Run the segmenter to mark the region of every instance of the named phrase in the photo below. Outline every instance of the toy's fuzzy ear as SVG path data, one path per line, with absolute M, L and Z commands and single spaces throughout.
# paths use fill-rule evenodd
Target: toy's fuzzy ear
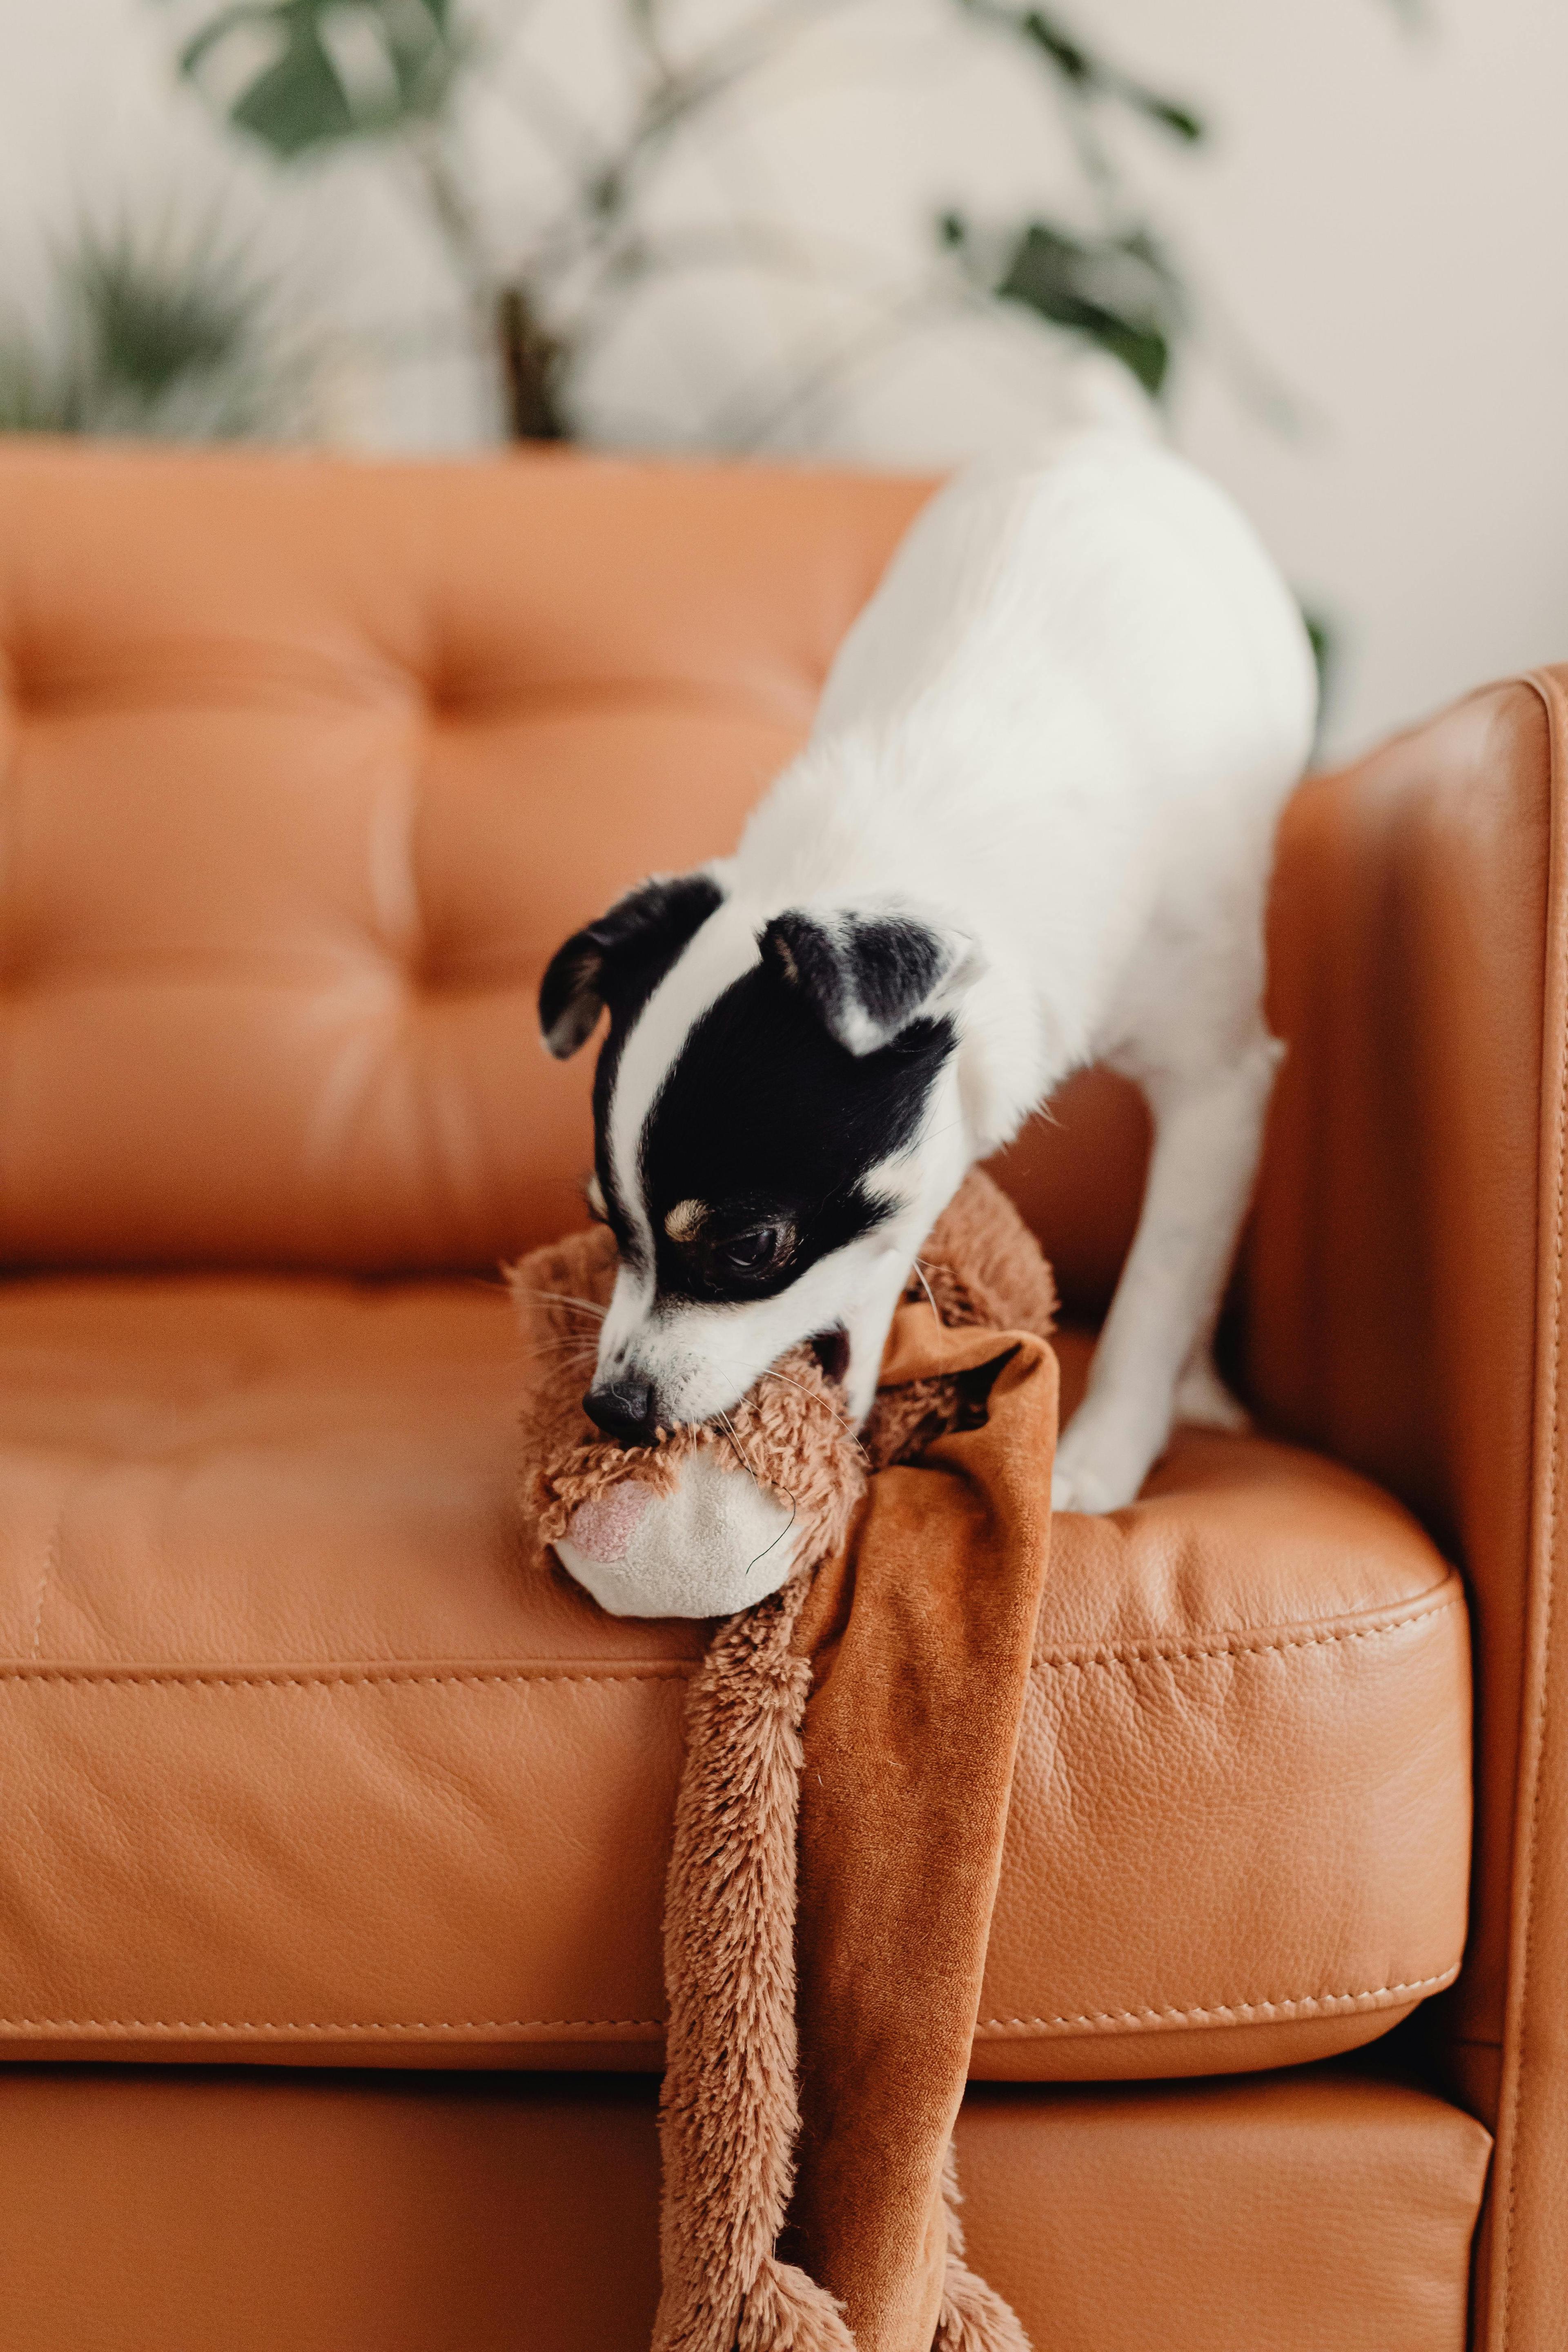
M 711 874 L 700 871 L 679 877 L 651 877 L 616 902 L 605 915 L 567 940 L 552 959 L 540 985 L 539 1010 L 542 1033 L 550 1054 L 566 1059 L 586 1042 L 605 1008 L 628 1013 L 639 1007 L 685 946 L 722 901 L 723 892 Z
M 890 1043 L 915 1020 L 951 1012 L 984 967 L 975 942 L 939 917 L 892 906 L 885 908 L 789 909 L 771 919 L 759 937 L 763 957 L 811 1007 L 833 1038 L 857 1057 L 874 1053 Z

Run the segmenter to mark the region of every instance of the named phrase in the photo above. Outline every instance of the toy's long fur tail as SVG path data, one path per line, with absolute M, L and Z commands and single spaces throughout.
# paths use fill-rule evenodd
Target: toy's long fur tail
M 664 1961 L 669 2010 L 660 2125 L 664 2188 L 661 2231 L 663 2288 L 653 2343 L 660 2352 L 844 2352 L 852 2345 L 836 2305 L 810 2281 L 773 2260 L 790 2191 L 797 2126 L 794 1942 L 800 1727 L 811 1680 L 810 1663 L 790 1648 L 808 1580 L 804 1575 L 720 1631 L 692 1685 L 687 1710 L 688 1745 L 667 1888 Z
M 721 1629 L 693 1683 L 688 1705 L 688 1747 L 667 1890 L 665 1960 L 669 2014 L 660 2124 L 664 2182 L 661 2235 L 663 2288 L 654 2335 L 655 2352 L 854 2352 L 854 2340 L 835 2298 L 773 2251 L 788 2207 L 799 2119 L 796 2095 L 795 1927 L 800 1727 L 811 1683 L 810 1662 L 791 1648 L 810 1576 L 801 1573 L 777 1594 Z M 935 2352 L 1028 2352 L 1027 2339 L 1011 2308 L 966 2266 L 952 2150 L 944 2173 L 949 2258 Z

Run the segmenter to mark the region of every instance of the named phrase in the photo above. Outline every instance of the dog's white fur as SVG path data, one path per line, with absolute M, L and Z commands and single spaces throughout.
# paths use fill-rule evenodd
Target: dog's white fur
M 1262 1017 L 1262 922 L 1277 816 L 1309 752 L 1315 709 L 1314 667 L 1297 608 L 1254 532 L 1223 492 L 1170 452 L 1107 432 L 1085 432 L 1026 460 L 965 471 L 922 512 L 837 655 L 807 748 L 766 793 L 732 857 L 713 868 L 727 898 L 660 982 L 626 1041 L 612 1102 L 610 1148 L 627 1213 L 643 1219 L 639 1139 L 664 1075 L 703 1008 L 757 960 L 759 929 L 782 908 L 918 911 L 952 941 L 953 965 L 930 1010 L 952 1012 L 960 1040 L 915 1140 L 876 1178 L 896 1211 L 874 1234 L 821 1260 L 774 1298 L 734 1307 L 656 1304 L 647 1277 L 623 1268 L 604 1328 L 599 1377 L 636 1365 L 679 1421 L 700 1421 L 729 1406 L 788 1346 L 838 1321 L 849 1331 L 851 1406 L 868 1409 L 891 1311 L 922 1238 L 971 1164 L 1004 1143 L 1075 1067 L 1104 1061 L 1138 1080 L 1152 1108 L 1155 1140 L 1141 1223 L 1096 1355 L 1089 1391 L 1058 1449 L 1058 1504 L 1099 1511 L 1130 1501 L 1164 1444 L 1174 1415 L 1221 1420 L 1237 1413 L 1211 1370 L 1209 1339 L 1253 1172 L 1278 1051 Z

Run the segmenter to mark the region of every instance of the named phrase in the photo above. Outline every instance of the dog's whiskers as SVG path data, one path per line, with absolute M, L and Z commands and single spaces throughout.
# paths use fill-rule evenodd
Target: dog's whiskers
M 568 1295 L 536 1289 L 527 1295 L 551 1304 L 574 1307 L 600 1321 L 604 1320 L 608 1310 L 586 1299 Z
M 912 1262 L 912 1266 L 933 1313 L 940 1323 L 942 1319 L 940 1308 L 928 1279 L 922 1264 L 917 1256 Z
M 738 1435 L 728 1413 L 722 1411 L 712 1416 L 721 1426 L 742 1465 L 761 1490 L 770 1488 L 786 1498 L 789 1505 L 789 1517 L 784 1528 L 748 1564 L 743 1575 L 747 1580 L 764 1559 L 789 1535 L 795 1523 L 798 1508 L 795 1494 L 777 1481 L 763 1481 L 741 1445 Z
M 728 1413 L 721 1411 L 715 1416 L 727 1436 L 739 1462 L 755 1485 L 762 1488 L 765 1482 L 761 1478 L 741 1444 L 733 1424 Z
M 780 1486 L 775 1490 L 786 1496 L 790 1505 L 790 1515 L 785 1526 L 748 1565 L 743 1576 L 748 1580 L 752 1573 L 776 1546 L 789 1535 L 795 1522 L 797 1508 L 795 1496 L 786 1488 Z

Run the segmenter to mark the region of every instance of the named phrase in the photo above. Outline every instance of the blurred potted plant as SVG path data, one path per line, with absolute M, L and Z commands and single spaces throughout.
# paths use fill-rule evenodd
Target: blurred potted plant
M 855 10 L 859 0 L 762 0 L 695 45 L 671 48 L 660 0 L 605 0 L 635 58 L 633 99 L 623 121 L 585 156 L 542 74 L 520 73 L 528 109 L 523 129 L 556 185 L 556 197 L 517 236 L 500 236 L 486 218 L 458 119 L 466 90 L 493 57 L 474 21 L 441 0 L 237 0 L 205 16 L 184 37 L 179 67 L 227 120 L 283 165 L 354 145 L 391 149 L 411 171 L 496 375 L 509 432 L 527 440 L 572 437 L 580 427 L 583 361 L 608 315 L 660 276 L 727 267 L 816 278 L 850 294 L 866 291 L 865 264 L 786 217 L 704 218 L 678 232 L 658 226 L 648 199 L 662 165 L 720 104 L 809 34 Z M 1194 329 L 1195 310 L 1184 272 L 1127 186 L 1104 129 L 1110 116 L 1135 117 L 1184 149 L 1200 145 L 1205 126 L 1184 100 L 1147 84 L 1050 12 L 1002 0 L 945 0 L 969 39 L 1009 44 L 1047 101 L 1065 109 L 1084 203 L 1075 217 L 981 223 L 951 207 L 931 224 L 927 270 L 900 299 L 894 326 L 908 329 L 994 301 L 1018 306 L 1112 357 L 1152 396 L 1163 390 L 1175 348 Z M 733 420 L 723 437 L 742 442 L 752 436 Z

